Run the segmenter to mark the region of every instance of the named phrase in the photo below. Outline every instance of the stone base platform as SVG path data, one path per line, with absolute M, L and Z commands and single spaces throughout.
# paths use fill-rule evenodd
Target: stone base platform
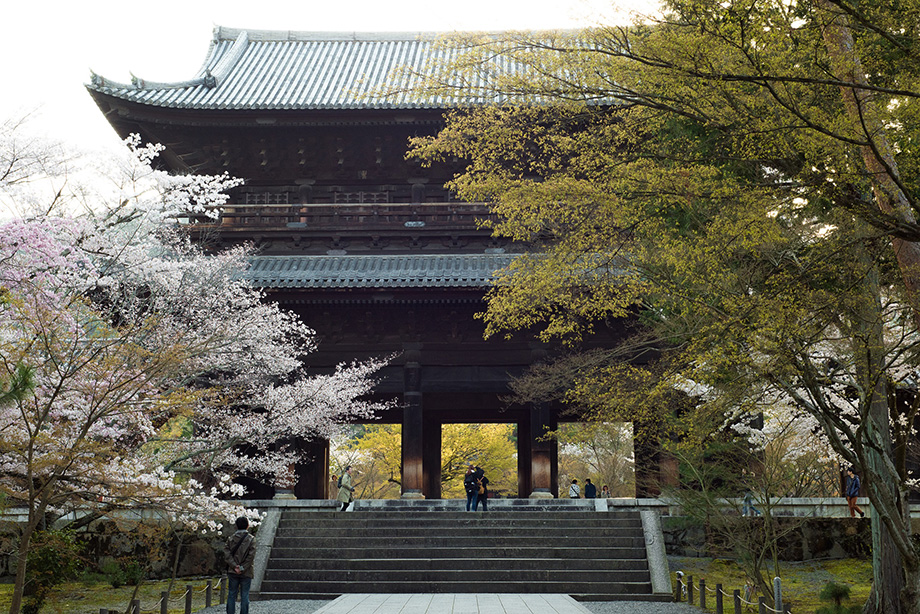
M 314 614 L 532 614 L 536 612 L 543 614 L 590 614 L 589 610 L 568 595 L 552 594 L 346 594 L 321 608 Z

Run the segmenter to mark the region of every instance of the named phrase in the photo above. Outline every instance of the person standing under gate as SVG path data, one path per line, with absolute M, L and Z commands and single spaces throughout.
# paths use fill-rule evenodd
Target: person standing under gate
M 340 511 L 345 511 L 353 500 L 354 487 L 353 487 L 351 471 L 352 471 L 350 466 L 346 466 L 344 471 L 340 479 L 339 490 L 337 496 L 337 500 L 342 503 L 342 507 Z
M 592 483 L 590 478 L 587 478 L 585 485 L 585 498 L 592 499 L 596 498 L 597 494 L 596 486 Z
M 481 503 L 483 512 L 489 511 L 487 503 L 488 499 L 488 485 L 489 481 L 481 467 L 475 465 L 474 472 L 475 480 L 477 491 L 477 497 L 473 504 L 473 511 L 477 511 L 477 505 Z
M 235 520 L 236 532 L 228 538 L 224 548 L 224 555 L 227 569 L 228 581 L 228 599 L 226 605 L 226 614 L 235 614 L 235 606 L 238 591 L 240 596 L 240 614 L 249 614 L 249 593 L 252 580 L 254 576 L 253 566 L 256 550 L 254 537 L 247 531 L 249 523 L 246 517 L 240 517 Z
M 569 498 L 575 499 L 580 498 L 580 487 L 577 479 L 573 479 L 570 486 L 569 491 Z
M 474 465 L 470 463 L 464 478 L 464 488 L 467 496 L 466 511 L 475 511 L 478 500 L 478 486 L 476 482 L 476 474 Z

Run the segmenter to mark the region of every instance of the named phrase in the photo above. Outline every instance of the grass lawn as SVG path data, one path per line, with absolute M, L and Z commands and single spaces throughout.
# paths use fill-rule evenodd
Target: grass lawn
M 850 605 L 863 604 L 868 597 L 872 580 L 871 560 L 853 559 L 790 562 L 782 563 L 778 574 L 781 579 L 784 604 L 791 604 L 793 614 L 811 614 L 820 607 L 831 605 L 818 599 L 818 595 L 825 584 L 832 582 L 848 585 L 851 591 Z M 725 592 L 731 594 L 736 589 L 744 590 L 745 575 L 733 561 L 724 559 L 680 557 L 669 557 L 672 584 L 675 580 L 675 572 L 679 570 L 693 577 L 695 588 L 695 603 L 699 604 L 699 580 L 704 578 L 708 589 L 714 589 L 716 584 L 721 583 Z M 715 611 L 715 596 L 707 590 L 707 609 Z M 730 612 L 730 601 L 726 598 L 725 609 Z M 756 612 L 756 607 L 746 610 Z M 751 601 L 758 600 L 756 595 Z
M 135 587 L 126 585 L 115 589 L 107 583 L 68 582 L 57 587 L 42 607 L 41 614 L 98 614 L 101 608 L 108 609 L 115 614 L 126 611 Z M 185 610 L 186 585 L 193 585 L 193 612 L 205 607 L 205 588 L 208 578 L 179 578 L 170 594 L 169 609 L 170 614 L 182 614 Z M 167 590 L 168 581 L 150 581 L 142 584 L 138 596 L 141 602 L 141 610 L 146 612 L 155 611 L 159 613 L 161 593 Z M 1 584 L 0 589 L 0 612 L 8 611 L 12 592 L 12 584 Z M 220 595 L 215 577 L 212 604 L 217 606 Z

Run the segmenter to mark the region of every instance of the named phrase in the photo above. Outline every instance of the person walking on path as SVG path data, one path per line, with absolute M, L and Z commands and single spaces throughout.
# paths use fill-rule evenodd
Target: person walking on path
M 580 498 L 580 487 L 577 479 L 573 479 L 570 486 L 569 491 L 569 498 L 575 499 Z
M 340 511 L 344 512 L 353 500 L 354 487 L 352 482 L 351 467 L 347 465 L 341 477 L 337 498 L 338 501 L 342 502 L 342 507 Z
M 592 499 L 597 498 L 597 491 L 596 486 L 592 483 L 590 477 L 585 482 L 585 498 Z
M 489 511 L 487 503 L 488 499 L 488 488 L 489 480 L 485 475 L 484 471 L 480 466 L 475 466 L 474 473 L 477 491 L 477 497 L 474 501 L 473 506 L 473 511 L 477 511 L 477 505 L 481 503 L 483 512 Z
M 855 517 L 857 512 L 861 518 L 865 517 L 865 513 L 857 504 L 857 497 L 860 495 L 861 485 L 860 479 L 855 468 L 851 466 L 847 470 L 847 474 L 848 478 L 845 491 L 850 517 Z
M 249 614 L 249 593 L 252 580 L 254 576 L 253 566 L 256 550 L 254 537 L 247 531 L 249 523 L 246 517 L 240 517 L 235 520 L 236 532 L 228 538 L 224 548 L 224 555 L 227 569 L 228 581 L 228 599 L 226 605 L 226 614 L 235 614 L 235 608 L 238 592 L 240 596 L 240 614 Z
M 474 464 L 470 464 L 464 478 L 464 488 L 467 496 L 466 511 L 475 511 L 478 503 L 478 486 L 476 482 L 476 473 Z

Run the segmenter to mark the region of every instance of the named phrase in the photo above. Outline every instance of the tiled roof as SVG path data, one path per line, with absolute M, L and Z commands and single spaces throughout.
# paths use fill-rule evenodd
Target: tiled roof
M 284 288 L 418 288 L 455 287 L 484 288 L 489 286 L 495 271 L 508 265 L 515 256 L 508 254 L 471 254 L 467 255 L 385 255 L 367 256 L 345 255 L 313 256 L 254 256 L 247 277 L 258 287 L 279 289 Z
M 456 52 L 438 42 L 438 33 L 319 33 L 276 31 L 239 30 L 217 27 L 205 62 L 192 80 L 176 83 L 157 83 L 135 78 L 131 84 L 118 83 L 94 74 L 88 88 L 94 91 L 146 105 L 187 109 L 245 109 L 276 110 L 285 109 L 424 108 L 441 109 L 459 104 L 477 104 L 485 101 L 472 98 L 462 99 L 422 98 L 419 94 L 406 91 L 416 79 L 408 76 L 397 77 L 400 69 L 423 72 L 428 63 L 449 60 Z M 384 89 L 398 93 L 383 96 Z

